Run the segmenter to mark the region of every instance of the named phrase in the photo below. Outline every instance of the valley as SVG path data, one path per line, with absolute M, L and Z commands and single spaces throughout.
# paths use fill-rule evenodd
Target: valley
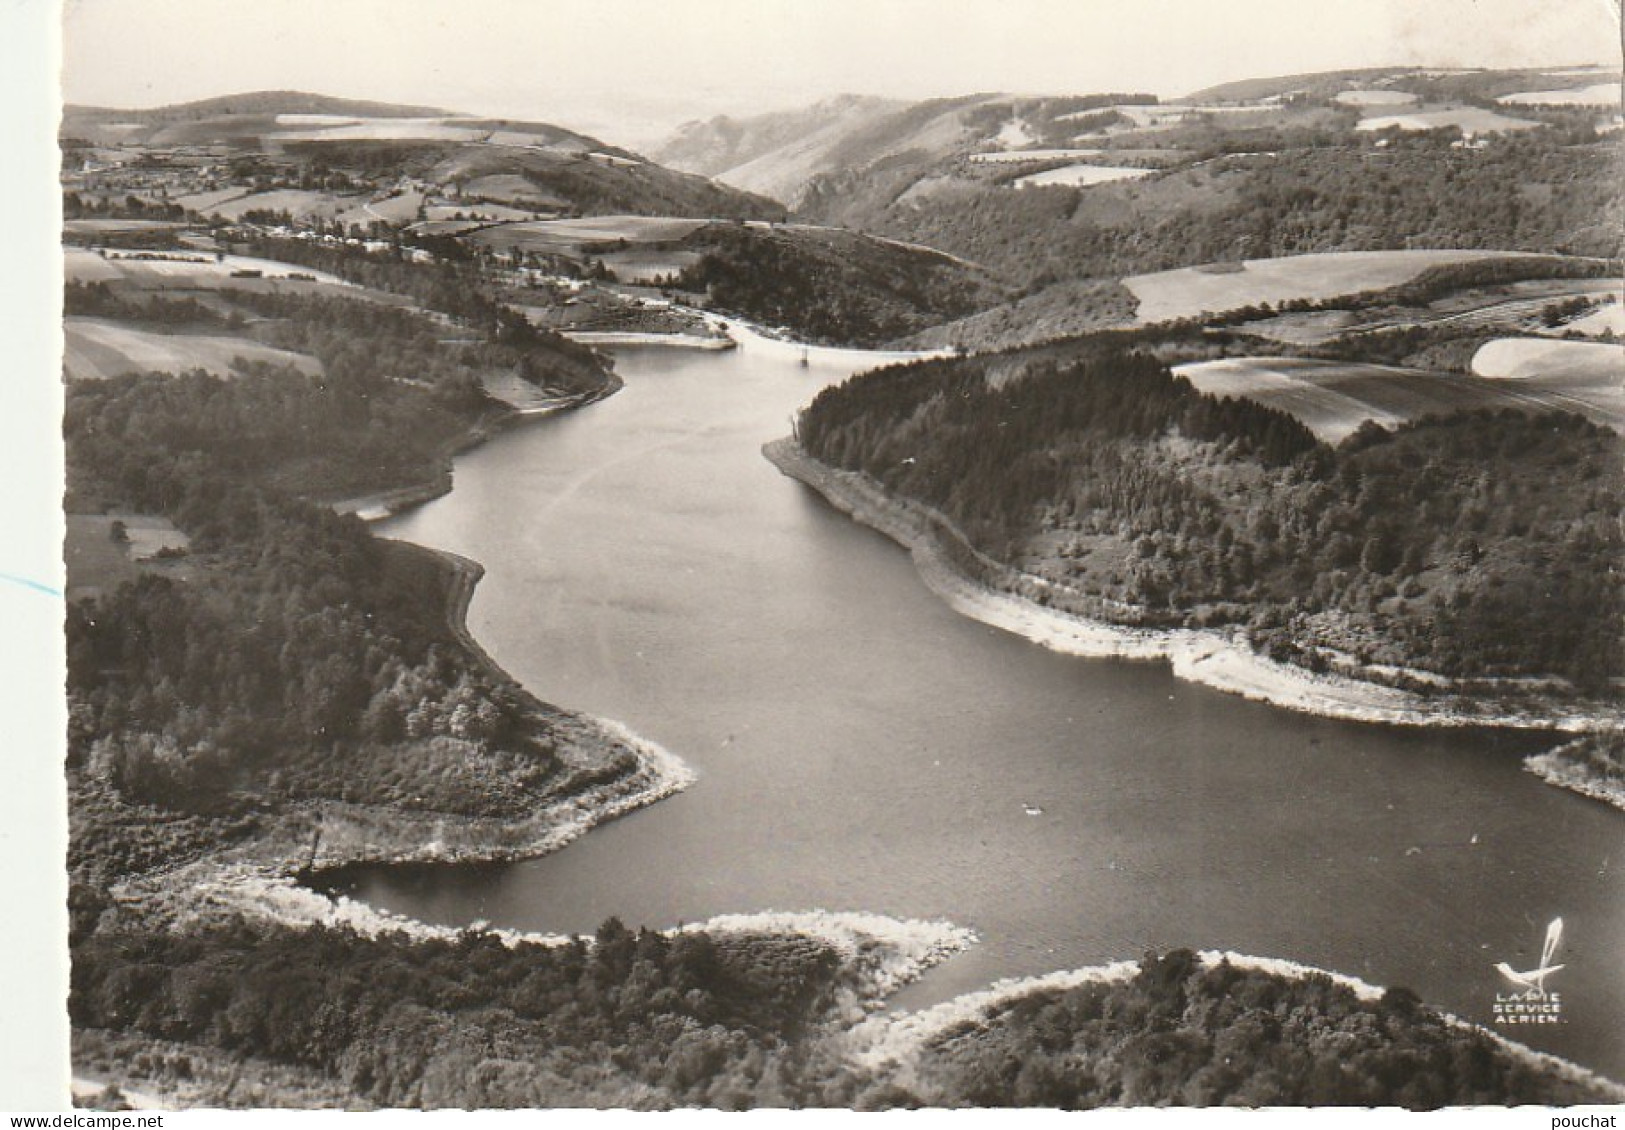
M 81 1093 L 196 1106 L 772 1106 L 1451 1105 L 1620 1101 L 1618 895 L 1605 853 L 1618 821 L 1625 414 L 1625 250 L 1614 73 L 1381 69 L 1255 80 L 1166 100 L 1144 92 L 828 99 L 801 110 L 690 123 L 645 154 L 551 123 L 275 91 L 144 110 L 67 106 L 62 122 L 72 997 Z M 1559 912 L 1569 918 L 1580 1004 L 1560 1031 L 1503 1030 L 1490 1012 L 1496 956 Z M 1344 910 L 1374 888 L 1389 901 L 1361 922 Z M 1518 913 L 1479 914 L 1492 886 Z

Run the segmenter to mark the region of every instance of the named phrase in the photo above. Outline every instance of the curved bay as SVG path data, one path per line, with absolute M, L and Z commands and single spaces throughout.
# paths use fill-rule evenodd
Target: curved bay
M 1530 735 L 1406 730 L 1327 721 L 1242 701 L 1174 680 L 1164 665 L 1069 659 L 955 615 L 921 585 L 904 550 L 837 514 L 759 455 L 817 388 L 852 371 L 860 355 L 816 352 L 806 368 L 789 349 L 755 341 L 730 354 L 625 349 L 617 356 L 625 390 L 578 413 L 526 423 L 458 459 L 454 493 L 382 526 L 381 533 L 459 552 L 488 567 L 470 610 L 470 627 L 499 663 L 546 700 L 620 720 L 687 759 L 701 774 L 692 790 L 604 826 L 550 858 L 503 866 L 360 869 L 344 877 L 350 893 L 423 920 L 590 933 L 606 916 L 661 927 L 725 912 L 822 907 L 950 919 L 976 928 L 983 942 L 904 992 L 898 1002 L 916 1007 L 1008 977 L 1137 956 L 1146 949 L 1190 945 L 1284 957 L 1414 989 L 1430 1002 L 1486 1023 L 1499 985 L 1495 961 L 1536 963 L 1547 920 L 1564 916 L 1563 1024 L 1506 1033 L 1619 1077 L 1625 1075 L 1622 850 L 1620 815 L 1523 774 L 1520 756 L 1550 742 Z

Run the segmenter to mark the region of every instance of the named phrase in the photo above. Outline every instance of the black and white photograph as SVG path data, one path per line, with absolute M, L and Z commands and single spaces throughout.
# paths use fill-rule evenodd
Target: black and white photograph
M 0 1019 L 0 1110 L 912 1111 L 1275 1108 L 1528 1108 L 1532 1128 L 1625 1110 L 1625 129 L 1617 0 L 601 0 L 26 0 L 53 30 L 49 89 L 18 116 L 17 147 L 47 147 L 12 256 L 36 305 L 13 320 L 54 352 L 8 367 L 8 505 L 47 517 L 1 521 L 0 605 L 34 718 L 8 742 L 6 1000 L 42 998 L 46 1020 Z

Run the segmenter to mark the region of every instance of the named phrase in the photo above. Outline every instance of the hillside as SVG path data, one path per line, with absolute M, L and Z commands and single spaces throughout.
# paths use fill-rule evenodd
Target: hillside
M 1413 93 L 1423 97 L 1440 95 L 1484 99 L 1496 98 L 1516 91 L 1581 86 L 1618 74 L 1618 68 L 1597 67 L 1594 74 L 1582 76 L 1578 72 L 1592 68 L 1532 68 L 1513 70 L 1490 70 L 1478 68 L 1433 69 L 1389 67 L 1310 73 L 1243 80 L 1210 87 L 1189 95 L 1187 101 L 1202 103 L 1238 102 L 1299 97 L 1330 97 L 1349 89 L 1383 89 Z
M 1177 950 L 1164 956 L 1148 954 L 1130 976 L 1079 976 L 1069 984 L 1009 993 L 925 1040 L 910 1059 L 916 1103 L 929 1107 L 1245 1107 L 1398 1106 L 1419 1111 L 1454 1105 L 1595 1102 L 1613 1091 L 1598 1080 L 1544 1077 L 1541 1064 L 1483 1032 L 1457 1024 L 1426 1006 L 1403 986 L 1384 990 L 1317 972 L 1281 972 L 1286 963 Z
M 142 109 L 121 109 L 68 104 L 64 109 L 64 122 L 110 120 L 151 124 L 200 120 L 224 116 L 294 114 L 369 117 L 428 117 L 445 115 L 445 111 L 436 108 L 340 98 L 321 94 L 286 90 L 238 93 L 184 103 Z
M 1617 625 L 1625 591 L 1610 564 L 1620 556 L 1621 437 L 1576 415 L 1506 408 L 1424 417 L 1388 429 L 1367 422 L 1333 448 L 1279 407 L 1203 394 L 1151 354 L 1178 347 L 1179 339 L 1148 332 L 1098 336 L 1043 350 L 923 362 L 867 373 L 820 394 L 799 419 L 798 438 L 805 451 L 832 467 L 863 472 L 891 494 L 938 510 L 987 558 L 1015 572 L 1028 599 L 1089 617 L 1140 626 L 1242 626 L 1257 649 L 1319 670 L 1331 665 L 1411 670 L 1419 680 L 1486 680 L 1495 695 L 1518 689 L 1499 680 L 1532 678 L 1599 694 L 1622 670 Z
M 802 197 L 801 212 L 809 218 L 923 243 L 1037 281 L 1132 275 L 1196 263 L 1330 251 L 1384 250 L 1397 247 L 1484 248 L 1614 255 L 1620 249 L 1620 201 L 1611 187 L 1619 158 L 1611 144 L 1568 144 L 1563 136 L 1545 131 L 1498 140 L 1476 153 L 1452 147 L 1450 138 L 1419 135 L 1383 146 L 1305 129 L 1253 140 L 1251 144 L 1284 146 L 1257 157 L 1235 155 L 1096 187 L 1014 190 L 962 160 L 898 160 L 884 167 L 821 178 Z
M 67 110 L 60 129 L 67 169 L 83 169 L 71 179 L 81 201 L 92 203 L 147 198 L 213 214 L 225 207 L 227 219 L 251 210 L 305 212 L 356 224 L 411 222 L 439 196 L 455 205 L 486 202 L 525 209 L 523 214 L 551 215 L 611 212 L 704 217 L 778 218 L 783 209 L 772 201 L 653 163 L 630 151 L 549 123 L 476 117 L 423 108 L 350 101 L 312 94 L 269 92 L 140 111 L 76 107 Z M 287 189 L 317 193 L 314 197 L 255 196 Z
M 892 100 L 845 94 L 802 109 L 745 118 L 722 116 L 686 124 L 649 153 L 655 161 L 683 171 L 709 176 L 739 188 L 790 203 L 806 182 L 827 168 L 829 153 L 850 132 L 897 110 L 903 105 Z
M 1607 71 L 1427 71 L 1381 68 L 1262 79 L 1204 90 L 1173 104 L 1130 92 L 1032 98 L 984 93 L 899 106 L 855 98 L 834 99 L 797 112 L 689 124 L 656 151 L 674 161 L 786 202 L 797 218 L 932 247 L 984 267 L 1013 290 L 1009 302 L 917 340 L 995 348 L 1122 322 L 1135 314 L 1117 285 L 1123 278 L 1192 265 L 1315 253 L 1419 248 L 1619 254 L 1625 218 L 1616 192 L 1618 150 L 1606 141 L 1608 106 L 1589 103 Z M 1555 90 L 1554 104 L 1535 104 L 1535 92 Z
M 677 277 L 676 289 L 693 293 L 702 305 L 774 327 L 786 327 L 800 339 L 875 347 L 993 306 L 1004 294 L 988 273 L 929 250 L 909 247 L 842 230 L 792 225 L 737 225 L 713 224 L 690 235 L 683 245 L 700 256 Z
M 951 156 L 983 151 L 1019 150 L 1037 145 L 1066 145 L 1101 113 L 1117 103 L 1147 104 L 1156 101 L 1144 93 L 1026 98 L 995 94 L 974 94 L 908 104 L 851 95 L 824 101 L 802 111 L 777 113 L 744 119 L 723 117 L 686 125 L 654 151 L 659 159 L 797 205 L 808 187 L 822 176 L 897 164 L 927 164 Z

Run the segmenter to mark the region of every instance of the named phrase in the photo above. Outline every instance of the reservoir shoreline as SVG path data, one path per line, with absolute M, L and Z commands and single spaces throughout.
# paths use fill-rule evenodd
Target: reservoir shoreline
M 763 446 L 763 454 L 780 472 L 814 490 L 836 509 L 909 549 L 915 568 L 928 588 L 961 614 L 1059 652 L 1080 657 L 1167 661 L 1176 678 L 1279 707 L 1338 720 L 1410 726 L 1511 728 L 1579 733 L 1625 727 L 1625 709 L 1597 704 L 1574 705 L 1547 700 L 1511 711 L 1462 693 L 1429 697 L 1384 684 L 1343 675 L 1319 674 L 1257 654 L 1238 633 L 1203 629 L 1126 626 L 1053 609 L 967 574 L 955 557 L 969 554 L 991 574 L 1016 581 L 1016 571 L 977 552 L 945 516 L 924 505 L 892 495 L 864 474 L 830 467 L 810 455 L 787 436 Z
M 681 760 L 611 722 L 546 706 L 526 692 L 527 699 L 548 712 L 561 746 L 576 752 L 587 766 L 603 766 L 624 751 L 636 760 L 638 768 L 604 785 L 572 794 L 564 781 L 557 800 L 516 821 L 457 817 L 389 808 L 323 804 L 289 812 L 273 833 L 162 876 L 143 876 L 119 893 L 137 899 L 149 894 L 168 899 L 168 911 L 178 925 L 216 920 L 216 915 L 247 914 L 295 927 L 318 925 L 345 926 L 369 936 L 398 932 L 420 938 L 444 938 L 485 931 L 512 944 L 559 942 L 558 935 L 494 929 L 481 920 L 465 926 L 436 926 L 341 896 L 331 897 L 305 884 L 342 864 L 498 862 L 532 858 L 556 851 L 597 825 L 679 791 L 694 779 Z M 677 929 L 795 933 L 827 942 L 846 957 L 884 955 L 847 1015 L 870 1015 L 887 995 L 975 942 L 975 934 L 945 921 L 808 911 L 720 916 Z M 431 553 L 449 569 L 445 609 L 450 631 L 466 649 L 504 681 L 521 685 L 498 666 L 470 632 L 465 616 L 485 567 L 471 558 L 403 541 L 415 552 Z M 321 836 L 314 851 L 309 846 L 317 829 Z M 1584 1070 L 1559 1059 L 1565 1069 Z

